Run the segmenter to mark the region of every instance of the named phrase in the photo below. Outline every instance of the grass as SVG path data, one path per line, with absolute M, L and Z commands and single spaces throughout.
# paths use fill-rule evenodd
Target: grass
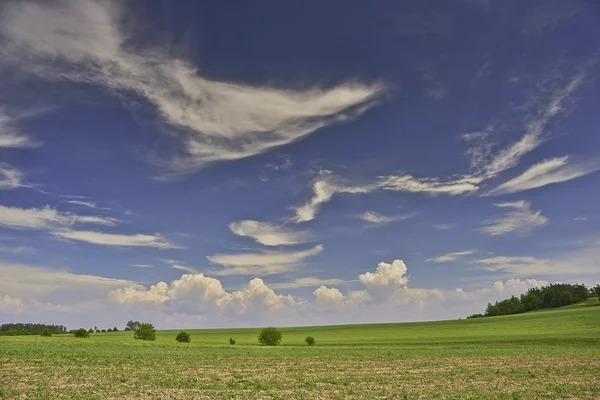
M 67 335 L 55 335 L 51 337 L 0 337 L 0 399 L 207 399 L 212 398 L 291 399 L 345 399 L 349 398 L 424 399 L 593 399 L 600 397 L 600 307 L 596 307 L 597 298 L 584 304 L 518 315 L 465 320 L 410 323 L 283 328 L 283 345 L 276 347 L 261 347 L 257 341 L 259 329 L 230 329 L 188 330 L 192 338 L 192 343 L 177 343 L 174 338 L 180 330 L 158 331 L 156 342 L 134 342 L 131 332 L 92 334 L 90 339 L 77 339 Z M 307 335 L 315 336 L 316 344 L 310 347 L 303 341 Z M 228 343 L 230 336 L 238 342 L 233 346 Z

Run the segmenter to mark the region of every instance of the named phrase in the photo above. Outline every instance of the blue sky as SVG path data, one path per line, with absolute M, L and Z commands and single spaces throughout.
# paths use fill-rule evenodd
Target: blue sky
M 0 315 L 5 320 L 32 320 L 73 325 L 118 325 L 130 318 L 153 320 L 159 327 L 280 325 L 417 320 L 458 317 L 483 310 L 486 304 L 549 282 L 598 282 L 600 155 L 598 74 L 600 70 L 598 6 L 589 1 L 517 1 L 381 2 L 377 7 L 363 2 L 235 3 L 182 1 L 110 2 L 62 0 L 49 2 L 9 1 L 0 5 Z

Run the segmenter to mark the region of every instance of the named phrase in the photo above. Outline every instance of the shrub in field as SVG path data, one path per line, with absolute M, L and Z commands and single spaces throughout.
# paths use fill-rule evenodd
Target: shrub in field
M 282 340 L 282 334 L 277 328 L 273 327 L 268 327 L 262 329 L 258 337 L 258 341 L 263 345 L 272 346 L 279 345 Z
M 236 341 L 235 339 L 231 338 L 229 340 L 230 345 L 235 345 Z
M 104 329 L 102 329 L 101 332 L 104 333 L 107 331 Z
M 305 338 L 305 342 L 310 346 L 314 345 L 315 344 L 315 340 L 314 337 L 310 336 L 308 336 Z
M 88 332 L 85 328 L 81 328 L 79 329 L 74 331 L 73 334 L 76 338 L 89 338 L 89 336 L 90 336 Z
M 182 343 L 187 343 L 191 342 L 191 338 L 189 334 L 187 332 L 183 331 L 182 331 L 178 333 L 176 337 L 176 341 Z
M 91 333 L 89 334 L 94 333 L 94 331 L 91 327 L 88 331 L 88 333 Z
M 154 341 L 156 338 L 156 330 L 153 325 L 154 324 L 148 323 L 139 323 L 136 330 L 134 332 L 134 339 L 139 340 L 150 341 Z
M 114 332 L 118 332 L 118 331 L 117 327 L 114 327 L 112 331 Z
M 44 329 L 41 333 L 40 335 L 43 337 L 51 337 L 52 335 L 51 331 L 47 329 Z

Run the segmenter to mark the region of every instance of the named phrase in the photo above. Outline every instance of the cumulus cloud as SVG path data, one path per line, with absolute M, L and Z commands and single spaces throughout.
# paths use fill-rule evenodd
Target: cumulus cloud
M 322 245 L 318 245 L 313 248 L 301 251 L 292 252 L 278 251 L 271 251 L 260 253 L 217 254 L 206 258 L 211 262 L 222 266 L 222 268 L 212 271 L 213 274 L 221 276 L 234 275 L 263 275 L 278 274 L 289 271 L 295 268 L 307 258 L 314 256 L 322 252 L 324 248 Z
M 211 162 L 240 159 L 295 141 L 322 127 L 358 115 L 373 106 L 383 89 L 381 84 L 347 83 L 328 88 L 312 88 L 304 90 L 295 90 L 217 81 L 202 77 L 190 62 L 176 58 L 159 48 L 134 48 L 122 32 L 120 2 L 108 2 L 63 0 L 52 4 L 28 2 L 18 2 L 5 7 L 0 25 L 10 59 L 17 62 L 21 68 L 53 80 L 61 79 L 100 86 L 118 93 L 121 99 L 132 93 L 143 97 L 153 105 L 164 122 L 175 128 L 182 145 L 182 154 L 170 164 L 171 170 L 181 172 L 190 170 Z M 54 69 L 55 61 L 61 61 L 63 66 L 60 71 Z
M 436 257 L 427 259 L 426 261 L 430 262 L 441 263 L 453 261 L 461 257 L 471 255 L 473 254 L 477 251 L 473 249 L 469 250 L 462 251 L 449 253 Z
M 151 247 L 161 249 L 170 249 L 181 248 L 158 233 L 152 235 L 142 234 L 114 234 L 89 231 L 58 230 L 51 233 L 55 236 L 59 238 L 107 246 L 130 247 Z
M 120 304 L 138 304 L 163 305 L 176 310 L 188 312 L 215 314 L 226 313 L 241 314 L 253 312 L 270 312 L 279 310 L 287 306 L 296 304 L 296 300 L 289 296 L 277 294 L 259 278 L 252 279 L 245 287 L 238 291 L 228 292 L 224 289 L 220 281 L 200 274 L 184 274 L 181 278 L 170 283 L 160 282 L 147 289 L 139 284 L 128 287 L 114 290 L 108 293 L 109 301 Z
M 185 274 L 169 283 L 159 282 L 148 287 L 131 281 L 76 274 L 57 269 L 0 263 L 0 308 L 10 309 L 17 319 L 25 315 L 31 320 L 50 317 L 79 326 L 97 321 L 114 321 L 131 319 L 134 314 L 150 318 L 161 328 L 209 326 L 263 326 L 267 324 L 305 325 L 320 324 L 407 321 L 455 318 L 482 311 L 488 303 L 525 292 L 529 288 L 549 283 L 538 279 L 517 279 L 499 280 L 481 288 L 467 291 L 462 289 L 426 289 L 409 287 L 406 266 L 400 259 L 388 263 L 382 261 L 375 270 L 360 275 L 358 282 L 364 289 L 344 292 L 334 287 L 327 287 L 324 282 L 313 292 L 314 298 L 305 299 L 277 293 L 260 278 L 254 278 L 237 290 L 226 290 L 218 279 L 201 274 Z
M 19 170 L 5 163 L 0 162 L 0 190 L 15 189 L 24 186 L 23 181 L 24 177 L 23 173 Z
M 479 230 L 493 236 L 500 235 L 512 232 L 516 232 L 527 233 L 537 227 L 545 225 L 548 221 L 547 217 L 543 216 L 540 210 L 531 210 L 531 205 L 529 201 L 521 201 L 498 203 L 494 205 L 501 208 L 507 208 L 512 209 L 503 216 L 482 221 L 483 227 Z
M 590 174 L 600 169 L 600 163 L 569 163 L 567 156 L 545 160 L 530 167 L 522 174 L 502 184 L 489 193 L 495 195 L 514 193 L 545 186 L 550 184 L 568 181 L 580 177 Z
M 232 223 L 228 226 L 233 234 L 240 236 L 250 237 L 259 243 L 267 246 L 290 245 L 304 243 L 310 239 L 310 235 L 306 232 L 294 232 L 286 229 L 279 225 L 251 220 L 244 220 Z

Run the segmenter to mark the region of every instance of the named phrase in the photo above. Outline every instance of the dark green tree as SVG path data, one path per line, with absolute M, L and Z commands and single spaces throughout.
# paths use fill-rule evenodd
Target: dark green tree
M 153 325 L 154 324 L 148 323 L 138 323 L 137 328 L 134 332 L 134 339 L 139 340 L 148 341 L 152 341 L 156 340 L 156 330 Z
M 281 343 L 283 335 L 277 328 L 273 327 L 268 327 L 262 329 L 258 337 L 258 341 L 263 345 L 273 346 L 278 345 Z

